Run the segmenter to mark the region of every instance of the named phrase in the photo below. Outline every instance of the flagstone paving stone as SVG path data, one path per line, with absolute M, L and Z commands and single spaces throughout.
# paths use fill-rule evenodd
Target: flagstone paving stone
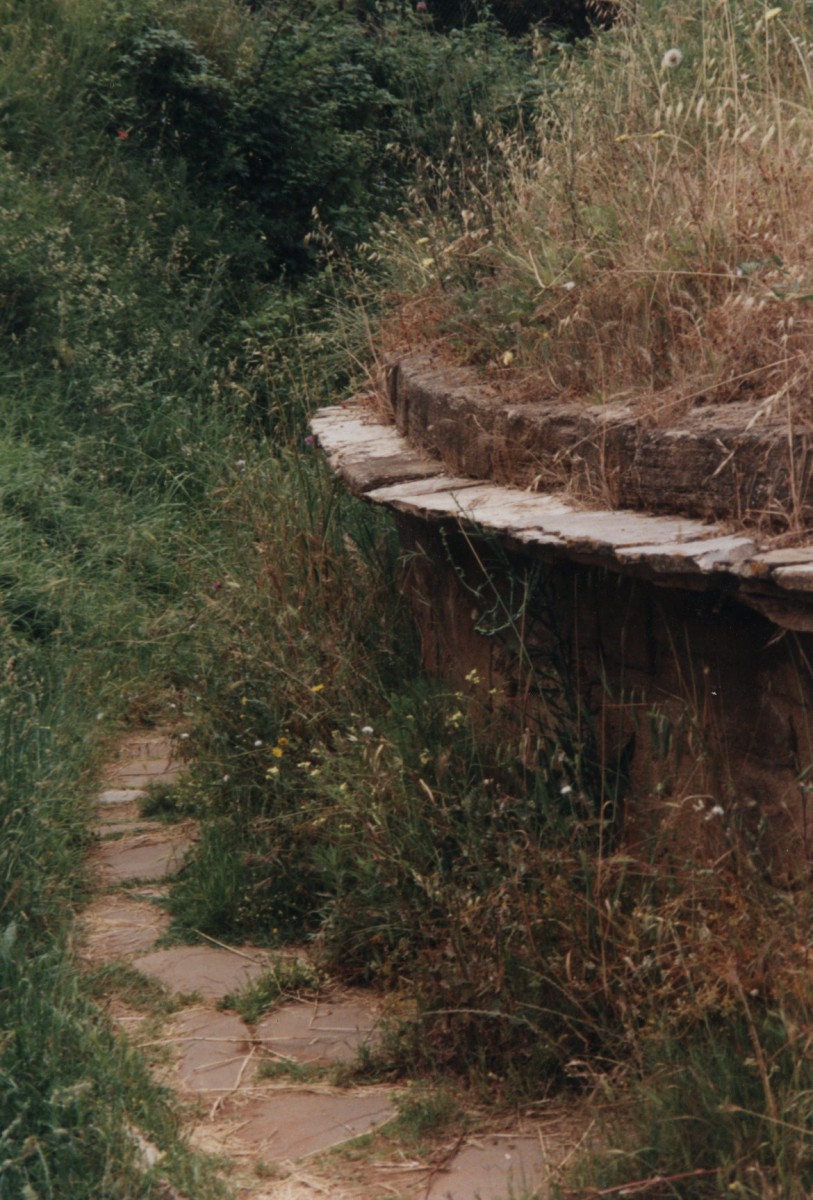
M 220 999 L 229 993 L 243 988 L 267 969 L 267 957 L 263 952 L 252 948 L 241 947 L 241 954 L 207 945 L 178 946 L 153 952 L 135 959 L 133 965 L 141 972 L 164 983 L 171 991 L 181 994 L 198 993 L 206 999 Z
M 340 1144 L 378 1127 L 396 1114 L 388 1089 L 364 1089 L 335 1092 L 300 1089 L 282 1088 L 263 1096 L 237 1097 L 226 1101 L 219 1110 L 217 1124 L 195 1132 L 194 1141 L 212 1148 L 220 1142 L 237 1143 L 241 1153 L 277 1163 L 300 1159 Z
M 128 806 L 145 796 L 146 792 L 142 788 L 118 787 L 104 789 L 97 795 L 97 804 L 101 810 L 111 806 Z
M 549 1158 L 539 1136 L 490 1136 L 468 1143 L 454 1157 L 447 1168 L 439 1172 L 431 1179 L 424 1194 L 425 1200 L 488 1200 L 537 1192 L 542 1185 L 550 1183 Z
M 103 843 L 95 850 L 93 856 L 97 864 L 100 878 L 103 882 L 112 883 L 138 879 L 155 880 L 174 874 L 182 864 L 184 856 L 193 843 L 190 835 L 166 833 L 161 836 L 151 833 Z
M 185 1010 L 172 1019 L 165 1031 L 165 1036 L 174 1043 L 179 1055 L 174 1070 L 174 1078 L 190 1090 L 203 1092 L 229 1092 L 238 1087 L 243 1080 L 254 1057 L 254 1049 L 249 1028 L 234 1014 L 213 1011 L 205 1006 Z
M 101 840 L 111 840 L 120 838 L 124 835 L 134 833 L 154 833 L 162 831 L 166 832 L 166 827 L 160 822 L 146 819 L 140 820 L 136 817 L 130 819 L 110 821 L 106 820 L 95 827 L 94 831 Z
M 264 1051 L 275 1057 L 283 1057 L 302 1063 L 317 1065 L 352 1061 L 362 1046 L 372 1045 L 375 1040 L 378 1016 L 375 1007 L 366 996 L 362 999 L 348 998 L 333 1000 L 310 1001 L 287 1004 L 277 1009 L 255 1026 L 254 1037 Z
M 142 789 L 158 785 L 171 785 L 183 772 L 183 766 L 168 759 L 142 759 L 116 766 L 108 774 L 107 781 L 112 788 Z

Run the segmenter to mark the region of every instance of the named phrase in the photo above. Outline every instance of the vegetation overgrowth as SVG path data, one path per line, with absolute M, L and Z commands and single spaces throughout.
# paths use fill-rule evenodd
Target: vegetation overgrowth
M 684 127 L 667 162 L 656 157 L 668 137 L 627 138 L 658 96 L 665 130 L 704 113 L 690 86 L 680 111 L 660 58 L 678 44 L 712 87 L 715 58 L 729 95 L 778 120 L 754 160 L 769 189 L 744 286 L 774 288 L 773 176 L 764 154 L 795 146 L 804 111 L 780 138 L 780 86 L 796 87 L 807 42 L 778 42 L 783 23 L 759 9 L 642 8 L 592 45 L 567 50 L 538 34 L 514 44 L 486 22 L 444 33 L 395 4 L 350 13 L 331 1 L 253 7 L 222 1 L 4 0 L 0 8 L 0 321 L 6 349 L 0 393 L 4 777 L 0 853 L 0 1197 L 158 1197 L 163 1184 L 138 1167 L 131 1126 L 168 1148 L 177 1186 L 205 1196 L 196 1164 L 174 1147 L 173 1118 L 131 1053 L 117 1046 L 71 963 L 68 911 L 82 900 L 88 782 L 108 735 L 122 722 L 178 722 L 193 770 L 163 806 L 200 815 L 203 837 L 172 894 L 178 927 L 278 944 L 306 937 L 320 966 L 410 994 L 416 1017 L 395 1032 L 377 1071 L 446 1067 L 506 1100 L 589 1082 L 617 1099 L 631 1077 L 645 1080 L 646 1113 L 617 1136 L 631 1150 L 588 1167 L 594 1182 L 705 1172 L 668 1185 L 674 1195 L 806 1196 L 811 1188 L 807 890 L 777 895 L 745 854 L 726 872 L 672 858 L 658 843 L 631 856 L 615 842 L 606 790 L 572 686 L 566 647 L 537 683 L 551 699 L 554 732 L 541 737 L 532 766 L 516 740 L 484 738 L 496 699 L 474 673 L 459 692 L 424 677 L 414 631 L 398 596 L 399 546 L 389 519 L 350 500 L 327 474 L 307 436 L 306 413 L 351 387 L 369 386 L 381 308 L 417 294 L 389 330 L 458 339 L 476 359 L 599 363 L 611 389 L 632 386 L 606 326 L 580 308 L 584 279 L 609 313 L 624 288 L 624 335 L 680 319 L 685 252 L 695 265 L 686 292 L 734 304 L 737 285 L 715 292 L 731 176 L 703 173 L 731 145 L 739 182 L 749 141 L 723 103 L 724 139 L 711 150 L 715 115 L 693 153 Z M 655 242 L 680 261 L 639 289 L 619 267 L 638 219 L 636 252 Z M 494 590 L 494 625 L 520 630 L 527 606 L 545 604 L 539 579 L 518 576 L 508 608 Z M 649 202 L 650 232 L 664 196 L 692 196 L 679 236 L 642 237 L 638 204 Z M 605 196 L 600 154 L 634 156 L 613 168 L 615 209 Z M 804 329 L 804 288 L 781 308 Z M 460 294 L 481 319 L 464 329 L 453 302 Z M 521 250 L 504 241 L 513 211 Z M 235 1000 L 257 1013 L 263 991 Z M 760 292 L 747 312 L 781 302 Z M 689 306 L 690 341 L 704 326 Z M 789 229 L 800 204 L 780 209 Z M 264 989 L 302 987 L 292 976 Z
M 811 33 L 808 7 L 802 3 L 774 5 L 738 4 L 619 6 L 616 23 L 586 50 L 584 42 L 562 51 L 541 107 L 535 138 L 511 136 L 495 140 L 493 159 L 504 162 L 501 188 L 461 193 L 457 209 L 468 213 L 464 229 L 453 210 L 415 212 L 411 227 L 399 221 L 392 231 L 391 251 L 410 291 L 424 297 L 423 327 L 442 331 L 470 361 L 508 370 L 513 388 L 524 383 L 531 394 L 636 406 L 647 421 L 671 421 L 698 406 L 753 401 L 755 424 L 775 416 L 810 419 L 811 320 L 810 237 Z M 416 235 L 433 248 L 431 254 L 414 252 Z

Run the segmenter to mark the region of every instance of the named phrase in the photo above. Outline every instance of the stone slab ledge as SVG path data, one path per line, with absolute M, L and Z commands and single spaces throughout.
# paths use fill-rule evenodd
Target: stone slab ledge
M 352 402 L 318 411 L 311 420 L 311 429 L 331 468 L 353 495 L 432 523 L 455 521 L 463 529 L 492 533 L 524 550 L 639 575 L 669 586 L 716 588 L 737 592 L 739 598 L 785 628 L 813 631 L 813 546 L 775 550 L 746 534 L 731 534 L 715 524 L 688 517 L 649 514 L 621 509 L 583 509 L 557 495 L 541 494 L 471 476 L 451 473 L 443 461 L 416 447 L 394 427 L 383 423 L 365 407 Z
M 511 401 L 468 368 L 451 366 L 431 350 L 405 355 L 387 365 L 387 384 L 397 429 L 411 444 L 439 458 L 452 473 L 547 491 L 564 490 L 584 496 L 603 496 L 608 507 L 656 513 L 680 513 L 706 520 L 749 520 L 780 526 L 788 514 L 813 516 L 813 426 L 796 422 L 789 430 L 787 415 L 776 399 L 695 406 L 676 416 L 644 414 L 621 403 L 601 405 L 554 399 Z

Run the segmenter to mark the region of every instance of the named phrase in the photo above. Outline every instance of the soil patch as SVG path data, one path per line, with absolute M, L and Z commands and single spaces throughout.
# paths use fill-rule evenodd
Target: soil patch
M 98 896 L 84 912 L 82 923 L 84 944 L 83 949 L 84 956 L 95 961 L 104 961 L 135 956 L 149 950 L 166 931 L 170 921 L 169 916 L 155 905 L 147 901 L 134 899 L 125 895 L 115 894 Z

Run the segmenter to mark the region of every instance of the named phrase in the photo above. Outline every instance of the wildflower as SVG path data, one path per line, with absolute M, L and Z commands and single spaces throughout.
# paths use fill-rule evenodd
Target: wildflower
M 289 740 L 286 736 L 282 736 L 278 738 L 278 745 L 283 748 L 289 744 Z
M 562 284 L 563 290 L 570 291 L 575 289 L 576 285 L 575 281 L 569 280 Z
M 230 774 L 226 774 L 222 776 L 222 781 L 224 784 L 229 782 L 230 778 Z
M 325 687 L 325 683 L 321 683 L 311 687 L 310 689 L 312 693 L 317 694 L 323 691 Z
M 416 7 L 416 12 L 421 13 L 425 13 L 429 10 L 426 1 L 427 0 L 417 0 Z
M 661 67 L 668 70 L 677 68 L 683 62 L 683 55 L 681 50 L 676 47 L 672 47 L 665 52 L 662 58 Z
M 309 447 L 313 447 L 315 443 L 315 439 L 313 435 L 307 435 L 304 439 L 304 444 Z
M 282 748 L 276 745 L 271 752 L 273 757 L 278 759 L 283 757 L 284 752 Z
M 128 140 L 130 135 L 128 130 L 121 128 L 117 130 L 116 137 L 120 140 Z
M 372 726 L 366 725 L 361 728 L 361 733 L 364 735 L 372 735 L 374 731 Z
M 216 591 L 221 589 L 223 585 L 221 580 L 215 580 L 211 582 L 211 586 L 212 590 Z
M 573 788 L 569 785 L 565 785 L 559 789 L 562 796 L 566 796 L 572 793 Z
M 254 748 L 258 748 L 262 746 L 263 744 L 262 740 L 260 739 L 256 739 L 253 744 Z
M 274 778 L 279 775 L 279 766 L 271 766 L 266 772 L 266 778 Z
M 246 468 L 246 459 L 239 459 L 234 462 L 235 469 L 242 471 Z
M 476 684 L 480 683 L 480 678 L 475 667 L 465 676 L 466 681 L 470 683 Z
M 188 740 L 190 736 L 188 732 L 184 732 L 179 735 L 180 740 Z
M 513 351 L 508 350 L 503 353 L 501 360 L 504 367 L 509 367 L 513 362 L 515 357 Z

